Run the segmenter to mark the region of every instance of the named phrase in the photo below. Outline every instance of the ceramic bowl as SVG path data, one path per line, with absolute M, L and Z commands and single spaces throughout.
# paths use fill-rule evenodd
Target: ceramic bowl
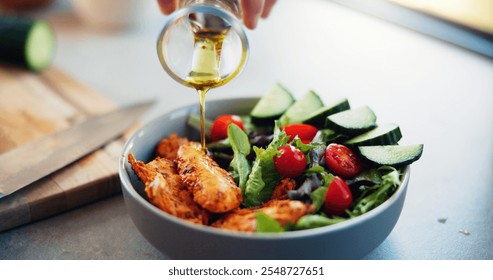
M 341 223 L 321 228 L 281 233 L 259 234 L 228 231 L 197 225 L 181 220 L 158 209 L 146 200 L 144 186 L 135 175 L 128 163 L 127 155 L 131 152 L 140 160 L 147 162 L 153 159 L 155 146 L 163 138 L 174 132 L 192 139 L 198 139 L 198 132 L 186 125 L 188 115 L 192 113 L 198 114 L 198 105 L 194 104 L 164 114 L 140 128 L 126 143 L 119 162 L 119 171 L 125 203 L 132 220 L 140 232 L 153 246 L 171 259 L 360 259 L 377 247 L 387 238 L 397 222 L 402 210 L 410 174 L 409 166 L 405 170 L 401 184 L 395 193 L 383 204 L 363 215 Z M 230 113 L 247 114 L 258 100 L 257 98 L 241 98 L 211 101 L 206 104 L 207 118 L 212 119 L 221 114 Z

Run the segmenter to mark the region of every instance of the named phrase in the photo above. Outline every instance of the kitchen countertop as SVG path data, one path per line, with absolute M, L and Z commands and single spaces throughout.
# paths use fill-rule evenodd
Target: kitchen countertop
M 208 99 L 262 95 L 275 82 L 281 82 L 298 97 L 312 89 L 325 98 L 347 97 L 354 107 L 367 104 L 377 113 L 380 122 L 394 122 L 400 125 L 404 137 L 401 143 L 425 143 L 423 158 L 412 165 L 412 173 L 404 208 L 396 226 L 388 238 L 365 259 L 493 259 L 493 60 L 324 0 L 297 1 L 283 0 L 276 5 L 269 20 L 261 21 L 257 30 L 248 32 L 251 54 L 243 74 L 228 85 L 210 92 Z M 170 109 L 197 102 L 197 97 L 192 90 L 179 85 L 166 75 L 159 64 L 155 49 L 156 38 L 165 20 L 153 1 L 148 1 L 141 20 L 131 28 L 119 31 L 106 32 L 85 26 L 74 16 L 69 1 L 57 1 L 55 5 L 35 16 L 49 19 L 55 28 L 58 42 L 55 64 L 102 94 L 123 105 L 154 98 L 159 102 L 143 119 L 147 121 Z M 127 214 L 121 194 L 41 221 L 0 233 L 0 259 L 164 259 L 168 258 L 156 250 L 137 231 Z

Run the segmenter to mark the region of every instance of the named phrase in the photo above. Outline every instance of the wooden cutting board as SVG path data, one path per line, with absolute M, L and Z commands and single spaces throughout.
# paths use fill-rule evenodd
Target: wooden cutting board
M 21 69 L 0 65 L 0 154 L 34 140 L 52 132 L 63 129 L 92 115 L 103 113 L 118 108 L 115 103 L 75 80 L 56 67 L 52 67 L 39 74 L 28 72 Z M 125 135 L 97 151 L 74 163 L 0 200 L 0 232 L 15 227 L 57 214 L 62 212 L 121 192 L 118 177 L 118 158 L 126 137 Z

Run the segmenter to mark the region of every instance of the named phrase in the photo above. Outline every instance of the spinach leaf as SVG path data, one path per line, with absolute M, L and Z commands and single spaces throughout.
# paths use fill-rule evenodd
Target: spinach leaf
M 305 171 L 305 175 L 309 176 L 309 175 L 325 172 L 325 170 L 323 166 L 318 165 L 313 167 L 312 167 L 306 170 Z
M 198 131 L 200 131 L 200 116 L 196 114 L 190 114 L 187 120 L 187 124 Z M 212 128 L 213 121 L 206 119 L 205 120 L 205 129 L 206 135 L 210 135 L 210 132 Z
M 321 215 L 309 214 L 311 215 L 306 215 L 300 218 L 297 222 L 295 226 L 295 230 L 300 230 L 316 228 L 335 224 L 347 220 L 346 218 L 337 217 L 329 218 L 325 216 Z
M 277 221 L 266 214 L 259 211 L 256 215 L 256 232 L 282 232 L 285 230 L 284 229 Z
M 251 170 L 247 157 L 250 153 L 251 149 L 250 143 L 248 137 L 244 131 L 234 123 L 231 123 L 228 127 L 227 133 L 229 141 L 233 150 L 234 155 L 230 165 L 234 172 L 234 177 L 236 182 L 242 191 L 243 192 L 245 191 L 246 183 Z
M 346 180 L 346 182 L 349 186 L 353 188 L 357 188 L 361 186 L 367 186 L 367 187 L 379 184 L 381 183 L 381 172 L 377 170 L 379 169 L 377 168 L 371 168 L 367 170 L 365 170 L 352 179 L 348 180 Z
M 311 192 L 310 196 L 312 200 L 312 202 L 314 206 L 315 207 L 314 212 L 317 212 L 322 206 L 324 204 L 326 193 L 328 189 L 328 187 L 320 187 Z
M 226 151 L 231 150 L 231 144 L 229 138 L 225 138 L 225 139 L 210 143 L 207 146 L 208 150 L 215 151 Z

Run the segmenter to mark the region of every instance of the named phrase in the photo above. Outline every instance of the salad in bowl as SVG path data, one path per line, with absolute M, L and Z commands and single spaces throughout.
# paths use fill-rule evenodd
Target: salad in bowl
M 328 247 L 338 247 L 338 237 L 305 257 L 346 258 L 360 257 L 381 243 L 390 232 L 398 218 L 402 205 L 409 176 L 409 165 L 420 158 L 424 145 L 398 145 L 402 135 L 399 127 L 394 124 L 378 124 L 375 113 L 368 107 L 351 108 L 347 99 L 339 99 L 326 105 L 315 92 L 310 91 L 298 100 L 280 84 L 275 84 L 267 94 L 258 99 L 232 100 L 207 106 L 215 112 L 206 122 L 208 142 L 206 151 L 196 140 L 199 124 L 198 114 L 190 106 L 180 114 L 180 123 L 174 128 L 169 124 L 162 138 L 144 138 L 159 125 L 157 120 L 142 128 L 126 145 L 120 165 L 120 175 L 126 202 L 134 222 L 148 240 L 168 255 L 179 258 L 194 258 L 202 256 L 213 258 L 231 258 L 229 251 L 217 248 L 228 243 L 247 245 L 253 242 L 240 258 L 275 258 L 281 254 L 275 251 L 258 254 L 256 248 L 261 242 L 264 249 L 272 246 L 282 251 L 295 249 L 292 245 L 280 245 L 289 240 L 326 239 L 328 235 L 337 234 L 360 227 L 368 227 L 370 222 L 385 216 L 386 209 L 395 209 L 390 226 L 383 226 L 380 230 L 382 237 L 356 250 L 359 254 L 327 252 Z M 192 245 L 190 234 L 208 242 L 196 243 L 196 248 L 214 246 L 214 251 L 201 256 L 201 250 L 187 253 L 178 252 L 178 241 L 174 246 L 158 237 L 174 231 L 183 235 L 182 249 Z M 148 225 L 149 218 L 162 225 Z M 356 237 L 346 233 L 348 241 Z M 239 106 L 243 109 L 234 112 L 234 106 Z

